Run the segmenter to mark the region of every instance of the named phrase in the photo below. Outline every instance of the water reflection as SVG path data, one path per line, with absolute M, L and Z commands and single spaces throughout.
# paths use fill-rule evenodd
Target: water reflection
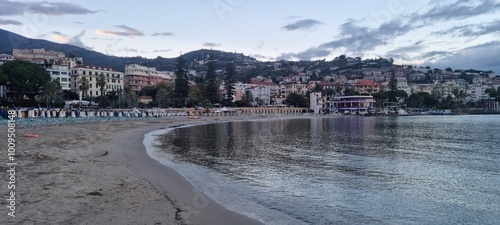
M 489 223 L 500 217 L 500 189 L 498 183 L 500 179 L 500 140 L 500 119 L 496 117 L 363 117 L 336 117 L 329 118 L 223 123 L 177 129 L 161 137 L 163 149 L 176 160 L 201 165 L 258 188 L 264 194 L 252 197 L 261 204 L 294 215 L 303 221 L 315 224 L 348 223 L 462 223 L 467 218 L 480 223 Z

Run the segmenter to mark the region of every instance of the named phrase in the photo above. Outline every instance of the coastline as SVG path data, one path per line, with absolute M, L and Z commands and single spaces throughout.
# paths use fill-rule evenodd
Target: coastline
M 264 117 L 244 116 L 242 117 L 204 117 L 196 120 L 185 118 L 166 118 L 162 120 L 115 122 L 20 129 L 16 129 L 16 159 L 18 163 L 16 188 L 17 194 L 16 217 L 1 216 L 0 224 L 66 223 L 75 224 L 254 224 L 263 224 L 244 215 L 230 211 L 195 189 L 192 184 L 176 171 L 148 156 L 143 142 L 145 135 L 155 130 L 174 126 L 221 122 L 269 119 L 274 117 Z M 7 170 L 7 154 L 0 158 L 1 170 Z M 7 138 L 7 126 L 1 126 L 0 135 L 2 140 Z M 26 138 L 25 134 L 38 134 L 39 138 Z M 1 193 L 8 197 L 8 190 L 4 186 Z M 291 116 L 282 118 L 306 118 L 303 116 Z M 4 205 L 2 212 L 7 216 L 8 210 Z
M 123 148 L 129 148 L 135 150 L 125 152 L 125 156 L 132 166 L 134 166 L 140 177 L 144 178 L 170 202 L 175 209 L 175 219 L 177 224 L 219 224 L 223 225 L 240 224 L 264 224 L 256 220 L 229 210 L 208 197 L 196 188 L 180 174 L 174 169 L 162 164 L 148 155 L 145 146 L 143 142 L 146 135 L 159 129 L 189 125 L 197 125 L 212 122 L 222 121 L 227 122 L 234 121 L 234 119 L 216 120 L 208 118 L 197 120 L 179 120 L 172 123 L 169 126 L 155 127 L 154 131 L 149 128 L 144 128 L 137 131 L 138 134 L 132 135 L 130 139 L 122 143 Z M 241 118 L 235 119 L 240 120 Z

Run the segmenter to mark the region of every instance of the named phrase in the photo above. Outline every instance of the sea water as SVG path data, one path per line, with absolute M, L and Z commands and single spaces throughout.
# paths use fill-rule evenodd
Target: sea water
M 262 121 L 215 123 L 153 132 L 144 143 L 156 143 L 147 148 L 150 156 L 175 169 L 200 190 L 227 208 L 257 219 L 267 224 L 498 224 L 500 220 L 500 116 L 425 116 L 403 117 L 372 117 L 339 116 L 328 118 L 281 119 Z

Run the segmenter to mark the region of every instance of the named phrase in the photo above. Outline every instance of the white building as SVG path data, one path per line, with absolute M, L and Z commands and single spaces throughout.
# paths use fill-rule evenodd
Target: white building
M 321 110 L 325 108 L 326 102 L 325 98 L 322 97 L 322 93 L 320 92 L 314 92 L 310 93 L 310 108 L 315 112 L 313 113 L 318 114 L 322 111 Z
M 61 84 L 62 91 L 63 90 L 71 90 L 71 72 L 68 66 L 64 66 L 54 65 L 50 68 L 46 68 L 47 72 L 51 75 L 52 80 L 57 81 Z
M 254 98 L 254 102 L 257 103 L 257 100 L 261 101 L 263 106 L 269 106 L 271 101 L 271 97 L 270 90 L 268 86 L 254 86 L 256 87 L 251 87 L 246 89 L 246 90 L 251 92 L 251 93 Z
M 9 61 L 12 61 L 13 60 L 13 56 L 12 55 L 4 54 L 0 54 L 0 65 L 1 65 Z
M 13 56 L 12 55 L 4 54 L 0 54 L 0 65 L 1 65 L 9 61 L 11 61 L 13 60 Z M 7 86 L 5 85 L 1 85 L 0 88 L 0 98 L 5 98 L 6 96 L 7 90 Z
M 79 89 L 80 83 L 84 76 L 89 83 L 89 89 L 87 92 L 87 97 L 96 97 L 100 96 L 104 94 L 105 96 L 106 91 L 110 91 L 112 90 L 116 91 L 123 90 L 124 86 L 124 74 L 116 70 L 110 68 L 88 65 L 78 65 L 71 70 L 71 88 L 74 92 L 82 94 Z M 106 79 L 106 86 L 104 90 L 105 93 L 100 93 L 100 88 L 97 84 L 97 81 L 100 75 L 104 75 Z
M 433 90 L 432 94 L 436 96 L 438 98 L 446 98 L 449 96 L 450 96 L 454 97 L 453 93 L 455 89 L 460 89 L 460 88 L 456 82 L 452 81 L 447 81 L 443 83 L 440 82 L 435 84 Z
M 477 84 L 479 85 L 471 85 L 467 90 L 467 95 L 468 95 L 466 99 L 468 101 L 476 102 L 484 99 L 488 99 L 490 97 L 489 94 L 485 93 L 485 91 L 490 87 L 485 85 L 481 85 Z
M 413 84 L 409 86 L 409 87 L 411 94 L 417 94 L 421 92 L 425 92 L 431 94 L 433 93 L 434 88 L 434 84 Z
M 409 88 L 408 89 L 408 85 L 406 77 L 396 77 L 397 81 L 397 90 L 405 91 L 408 95 L 411 95 L 411 92 Z
M 246 89 L 254 86 L 244 83 L 238 82 L 234 84 L 234 95 L 233 97 L 234 101 L 241 101 L 246 92 Z M 220 87 L 220 91 L 222 94 L 226 93 L 225 87 L 222 84 Z

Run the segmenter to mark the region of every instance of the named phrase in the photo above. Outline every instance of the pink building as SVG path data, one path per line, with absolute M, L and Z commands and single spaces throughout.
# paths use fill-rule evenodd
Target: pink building
M 147 67 L 135 64 L 125 65 L 125 84 L 129 86 L 133 92 L 138 92 L 144 87 L 150 86 L 154 86 L 162 82 L 173 82 L 173 73 L 169 72 L 162 71 L 158 71 L 154 68 Z

